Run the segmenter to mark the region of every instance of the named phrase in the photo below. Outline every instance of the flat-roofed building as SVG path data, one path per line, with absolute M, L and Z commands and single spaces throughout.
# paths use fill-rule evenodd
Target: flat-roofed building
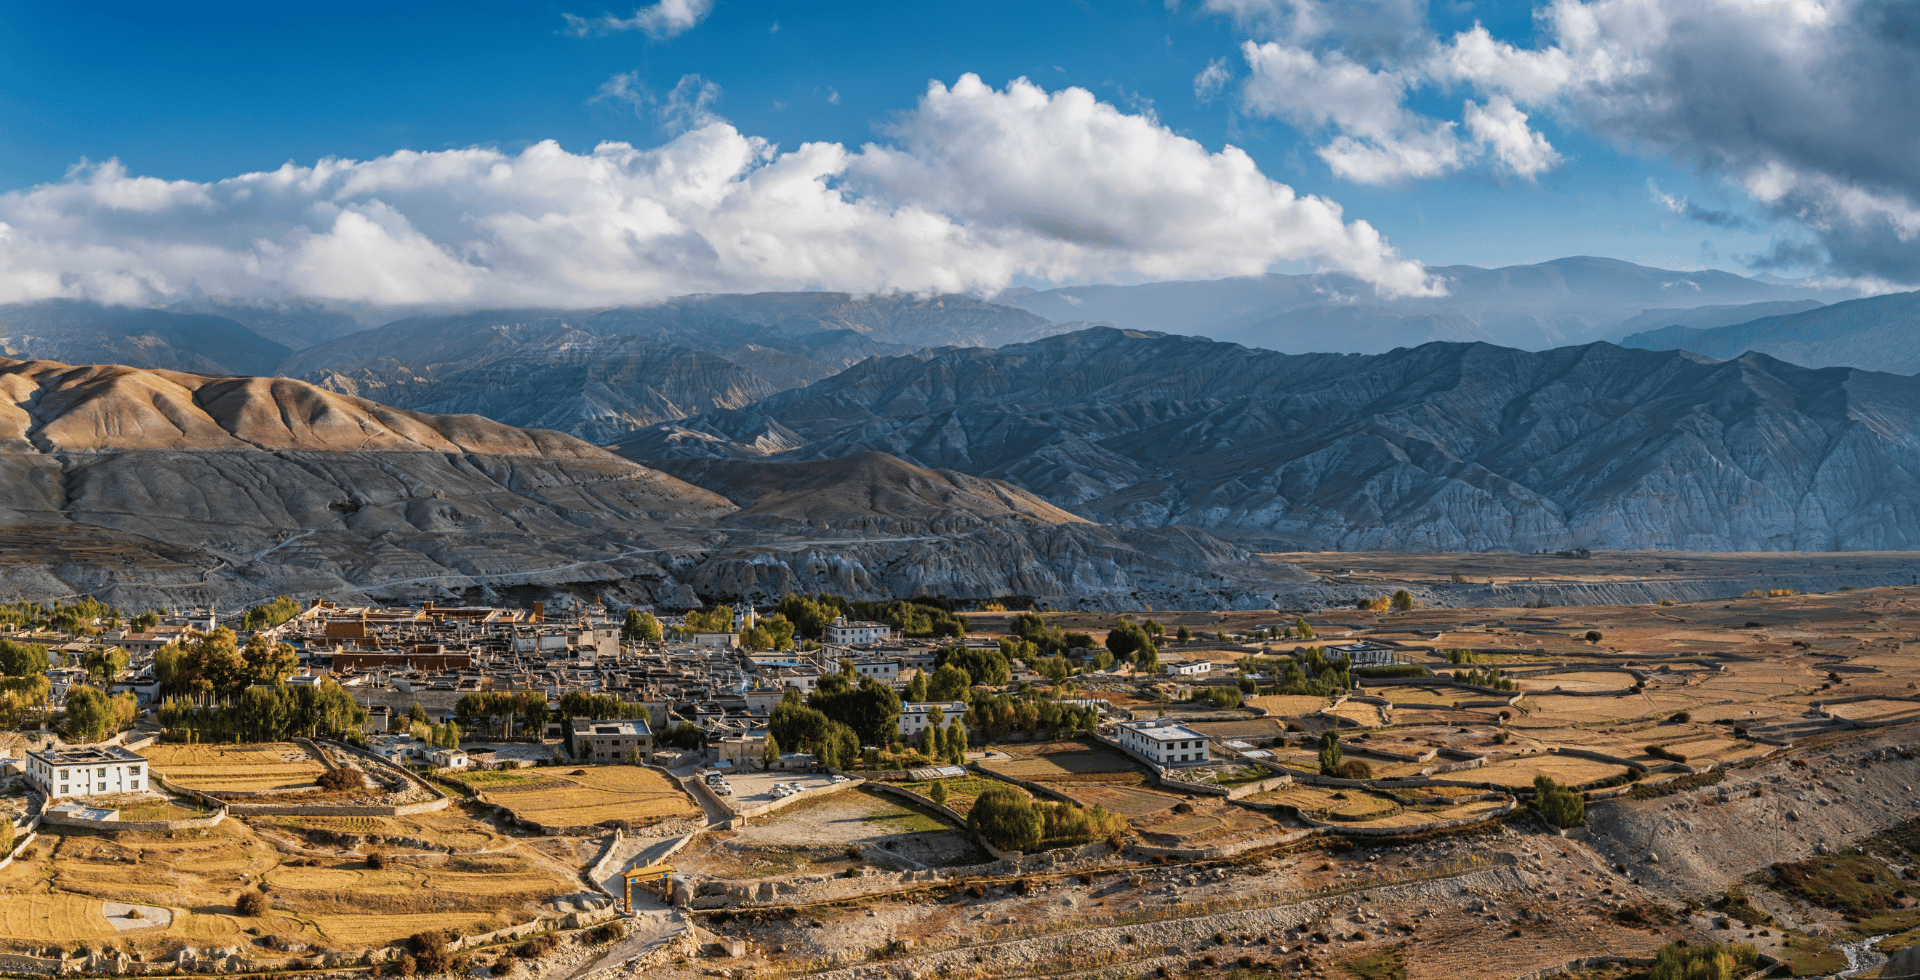
M 647 721 L 639 719 L 596 720 L 576 718 L 572 721 L 575 755 L 579 760 L 597 763 L 618 763 L 636 755 L 641 761 L 652 761 L 653 747 L 650 727 Z
M 26 769 L 29 779 L 50 801 L 64 798 L 149 791 L 150 775 L 145 757 L 120 746 L 82 746 L 27 752 Z
M 826 627 L 826 641 L 828 645 L 841 646 L 853 644 L 873 644 L 890 640 L 893 635 L 892 627 L 881 623 L 866 621 L 849 621 L 842 617 L 836 617 L 835 621 Z
M 929 720 L 933 710 L 937 708 L 942 714 L 940 725 L 944 727 L 964 718 L 968 705 L 964 702 L 950 702 L 904 703 L 897 722 L 899 733 L 903 736 L 914 736 L 929 726 Z
M 1210 761 L 1207 737 L 1175 721 L 1160 719 L 1121 722 L 1118 728 L 1118 740 L 1122 746 L 1151 762 L 1163 766 L 1201 765 Z

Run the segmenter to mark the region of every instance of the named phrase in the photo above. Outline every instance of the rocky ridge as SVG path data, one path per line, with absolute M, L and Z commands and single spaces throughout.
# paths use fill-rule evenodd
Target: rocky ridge
M 997 349 L 949 349 L 868 361 L 806 388 L 641 432 L 616 444 L 621 454 L 644 462 L 691 456 L 832 459 L 867 450 L 1012 483 L 1089 519 L 1134 527 L 1196 526 L 1269 550 L 1535 551 L 1571 548 L 1733 551 L 1905 550 L 1920 547 L 1912 505 L 1920 467 L 1920 379 L 1848 369 L 1807 370 L 1760 354 L 1729 361 L 1597 344 L 1532 353 L 1484 344 L 1430 344 L 1380 355 L 1288 355 L 1190 337 L 1096 328 Z

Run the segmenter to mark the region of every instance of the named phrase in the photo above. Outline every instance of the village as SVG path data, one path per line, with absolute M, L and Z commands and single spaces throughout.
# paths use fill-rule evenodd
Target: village
M 873 977 L 1087 975 L 1517 976 L 1552 967 L 1598 977 L 1637 977 L 1678 941 L 1720 943 L 1779 975 L 1820 976 L 1920 948 L 1920 908 L 1902 884 L 1920 868 L 1920 832 L 1898 787 L 1918 775 L 1920 589 L 1893 587 L 1820 595 L 1752 595 L 1714 602 L 1502 610 L 1424 609 L 1393 595 L 1354 609 L 1101 615 L 789 597 L 777 609 L 611 610 L 589 597 L 500 606 L 275 604 L 225 618 L 202 612 L 76 617 L 71 610 L 28 610 L 5 638 L 1 768 L 0 967 L 25 973 L 450 972 L 563 979 L 604 974 Z

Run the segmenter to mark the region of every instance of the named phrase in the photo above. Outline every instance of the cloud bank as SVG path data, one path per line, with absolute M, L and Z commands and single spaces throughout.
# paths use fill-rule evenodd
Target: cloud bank
M 59 296 L 135 303 L 189 294 L 310 297 L 380 303 L 488 303 L 581 306 L 647 301 L 690 292 L 827 288 L 858 292 L 998 290 L 1021 276 L 1060 282 L 1258 274 L 1280 261 L 1303 261 L 1353 273 L 1389 295 L 1431 293 L 1438 288 L 1420 264 L 1400 256 L 1364 221 L 1345 221 L 1338 205 L 1269 179 L 1236 147 L 1213 152 L 1141 115 L 1127 114 L 1075 87 L 1050 93 L 1022 79 L 998 91 L 969 74 L 949 87 L 936 82 L 879 144 L 809 143 L 787 152 L 706 115 L 666 144 L 648 149 L 612 141 L 578 154 L 546 141 L 513 155 L 489 148 L 397 153 L 368 161 L 329 160 L 205 183 L 131 175 L 116 162 L 78 167 L 60 182 L 0 196 L 0 302 Z
M 605 35 L 639 30 L 656 40 L 664 40 L 686 32 L 696 26 L 711 12 L 714 0 L 661 0 L 653 5 L 637 9 L 630 18 L 620 18 L 610 14 L 589 18 L 569 13 L 563 16 L 568 25 L 568 33 L 581 37 Z
M 1478 25 L 1443 39 L 1431 29 L 1423 2 L 1397 0 L 1208 0 L 1207 8 L 1229 17 L 1250 37 L 1241 51 L 1250 71 L 1239 94 L 1246 111 L 1287 120 L 1318 136 L 1318 152 L 1336 174 L 1356 182 L 1383 183 L 1440 176 L 1478 164 L 1529 179 L 1561 164 L 1560 155 L 1533 123 L 1538 118 L 1600 135 L 1630 151 L 1651 152 L 1721 177 L 1763 217 L 1796 224 L 1813 242 L 1777 242 L 1775 254 L 1823 262 L 1842 274 L 1920 283 L 1920 99 L 1914 98 L 1913 79 L 1920 76 L 1920 5 L 1900 0 L 1553 0 L 1534 11 L 1538 35 L 1530 47 L 1503 42 Z M 1407 108 L 1416 91 L 1468 95 L 1458 121 L 1421 115 Z M 1720 227 L 1743 220 L 1723 212 L 1681 207 L 1675 212 Z

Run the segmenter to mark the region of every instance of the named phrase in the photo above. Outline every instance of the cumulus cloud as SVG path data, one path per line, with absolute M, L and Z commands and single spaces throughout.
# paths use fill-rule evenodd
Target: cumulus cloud
M 1300 65 L 1331 75 L 1361 71 L 1379 79 L 1366 112 L 1327 113 L 1317 122 L 1324 159 L 1350 180 L 1402 179 L 1436 175 L 1450 169 L 1433 136 L 1451 120 L 1425 118 L 1404 109 L 1408 92 L 1469 90 L 1461 117 L 1462 166 L 1478 159 L 1529 179 L 1559 164 L 1559 155 L 1531 122 L 1543 112 L 1561 126 L 1594 132 L 1629 150 L 1658 154 L 1722 177 L 1766 217 L 1794 222 L 1810 232 L 1818 246 L 1792 243 L 1766 262 L 1808 261 L 1817 251 L 1836 273 L 1920 283 L 1920 159 L 1910 134 L 1920 131 L 1920 101 L 1913 98 L 1911 79 L 1920 75 L 1920 5 L 1892 0 L 1549 0 L 1536 11 L 1536 38 L 1524 46 L 1501 41 L 1480 25 L 1443 39 L 1399 2 L 1339 3 L 1332 0 L 1208 0 L 1207 7 L 1230 18 L 1253 39 L 1244 94 L 1248 109 L 1295 121 L 1324 93 Z M 1367 167 L 1335 164 L 1354 146 L 1401 162 Z M 1736 214 L 1683 206 L 1688 219 L 1732 227 L 1745 220 Z M 1397 44 L 1381 39 L 1382 23 L 1401 36 Z M 1288 58 L 1272 57 L 1268 44 L 1292 52 Z
M 824 288 L 854 291 L 998 290 L 1019 276 L 1062 282 L 1256 274 L 1281 261 L 1302 261 L 1351 272 L 1390 295 L 1436 291 L 1424 267 L 1399 255 L 1366 222 L 1344 220 L 1339 205 L 1272 181 L 1236 147 L 1215 152 L 1074 87 L 1050 93 L 1023 79 L 997 91 L 969 74 L 950 87 L 935 83 L 879 142 L 858 148 L 812 142 L 787 152 L 710 117 L 656 148 L 611 142 L 578 154 L 546 141 L 514 154 L 486 148 L 393 154 L 368 161 L 330 160 L 203 183 L 136 176 L 114 162 L 78 167 L 62 181 L 0 196 L 0 302 L 67 295 L 130 303 L 188 294 L 289 295 L 383 303 L 523 303 L 577 306 L 643 301 L 692 292 Z M 683 79 L 686 112 L 701 112 L 703 87 Z
M 653 5 L 636 9 L 630 18 L 622 18 L 609 14 L 590 18 L 568 13 L 563 15 L 568 27 L 568 33 L 581 37 L 603 35 L 639 30 L 656 40 L 662 40 L 679 35 L 695 27 L 711 12 L 714 0 L 660 0 Z

